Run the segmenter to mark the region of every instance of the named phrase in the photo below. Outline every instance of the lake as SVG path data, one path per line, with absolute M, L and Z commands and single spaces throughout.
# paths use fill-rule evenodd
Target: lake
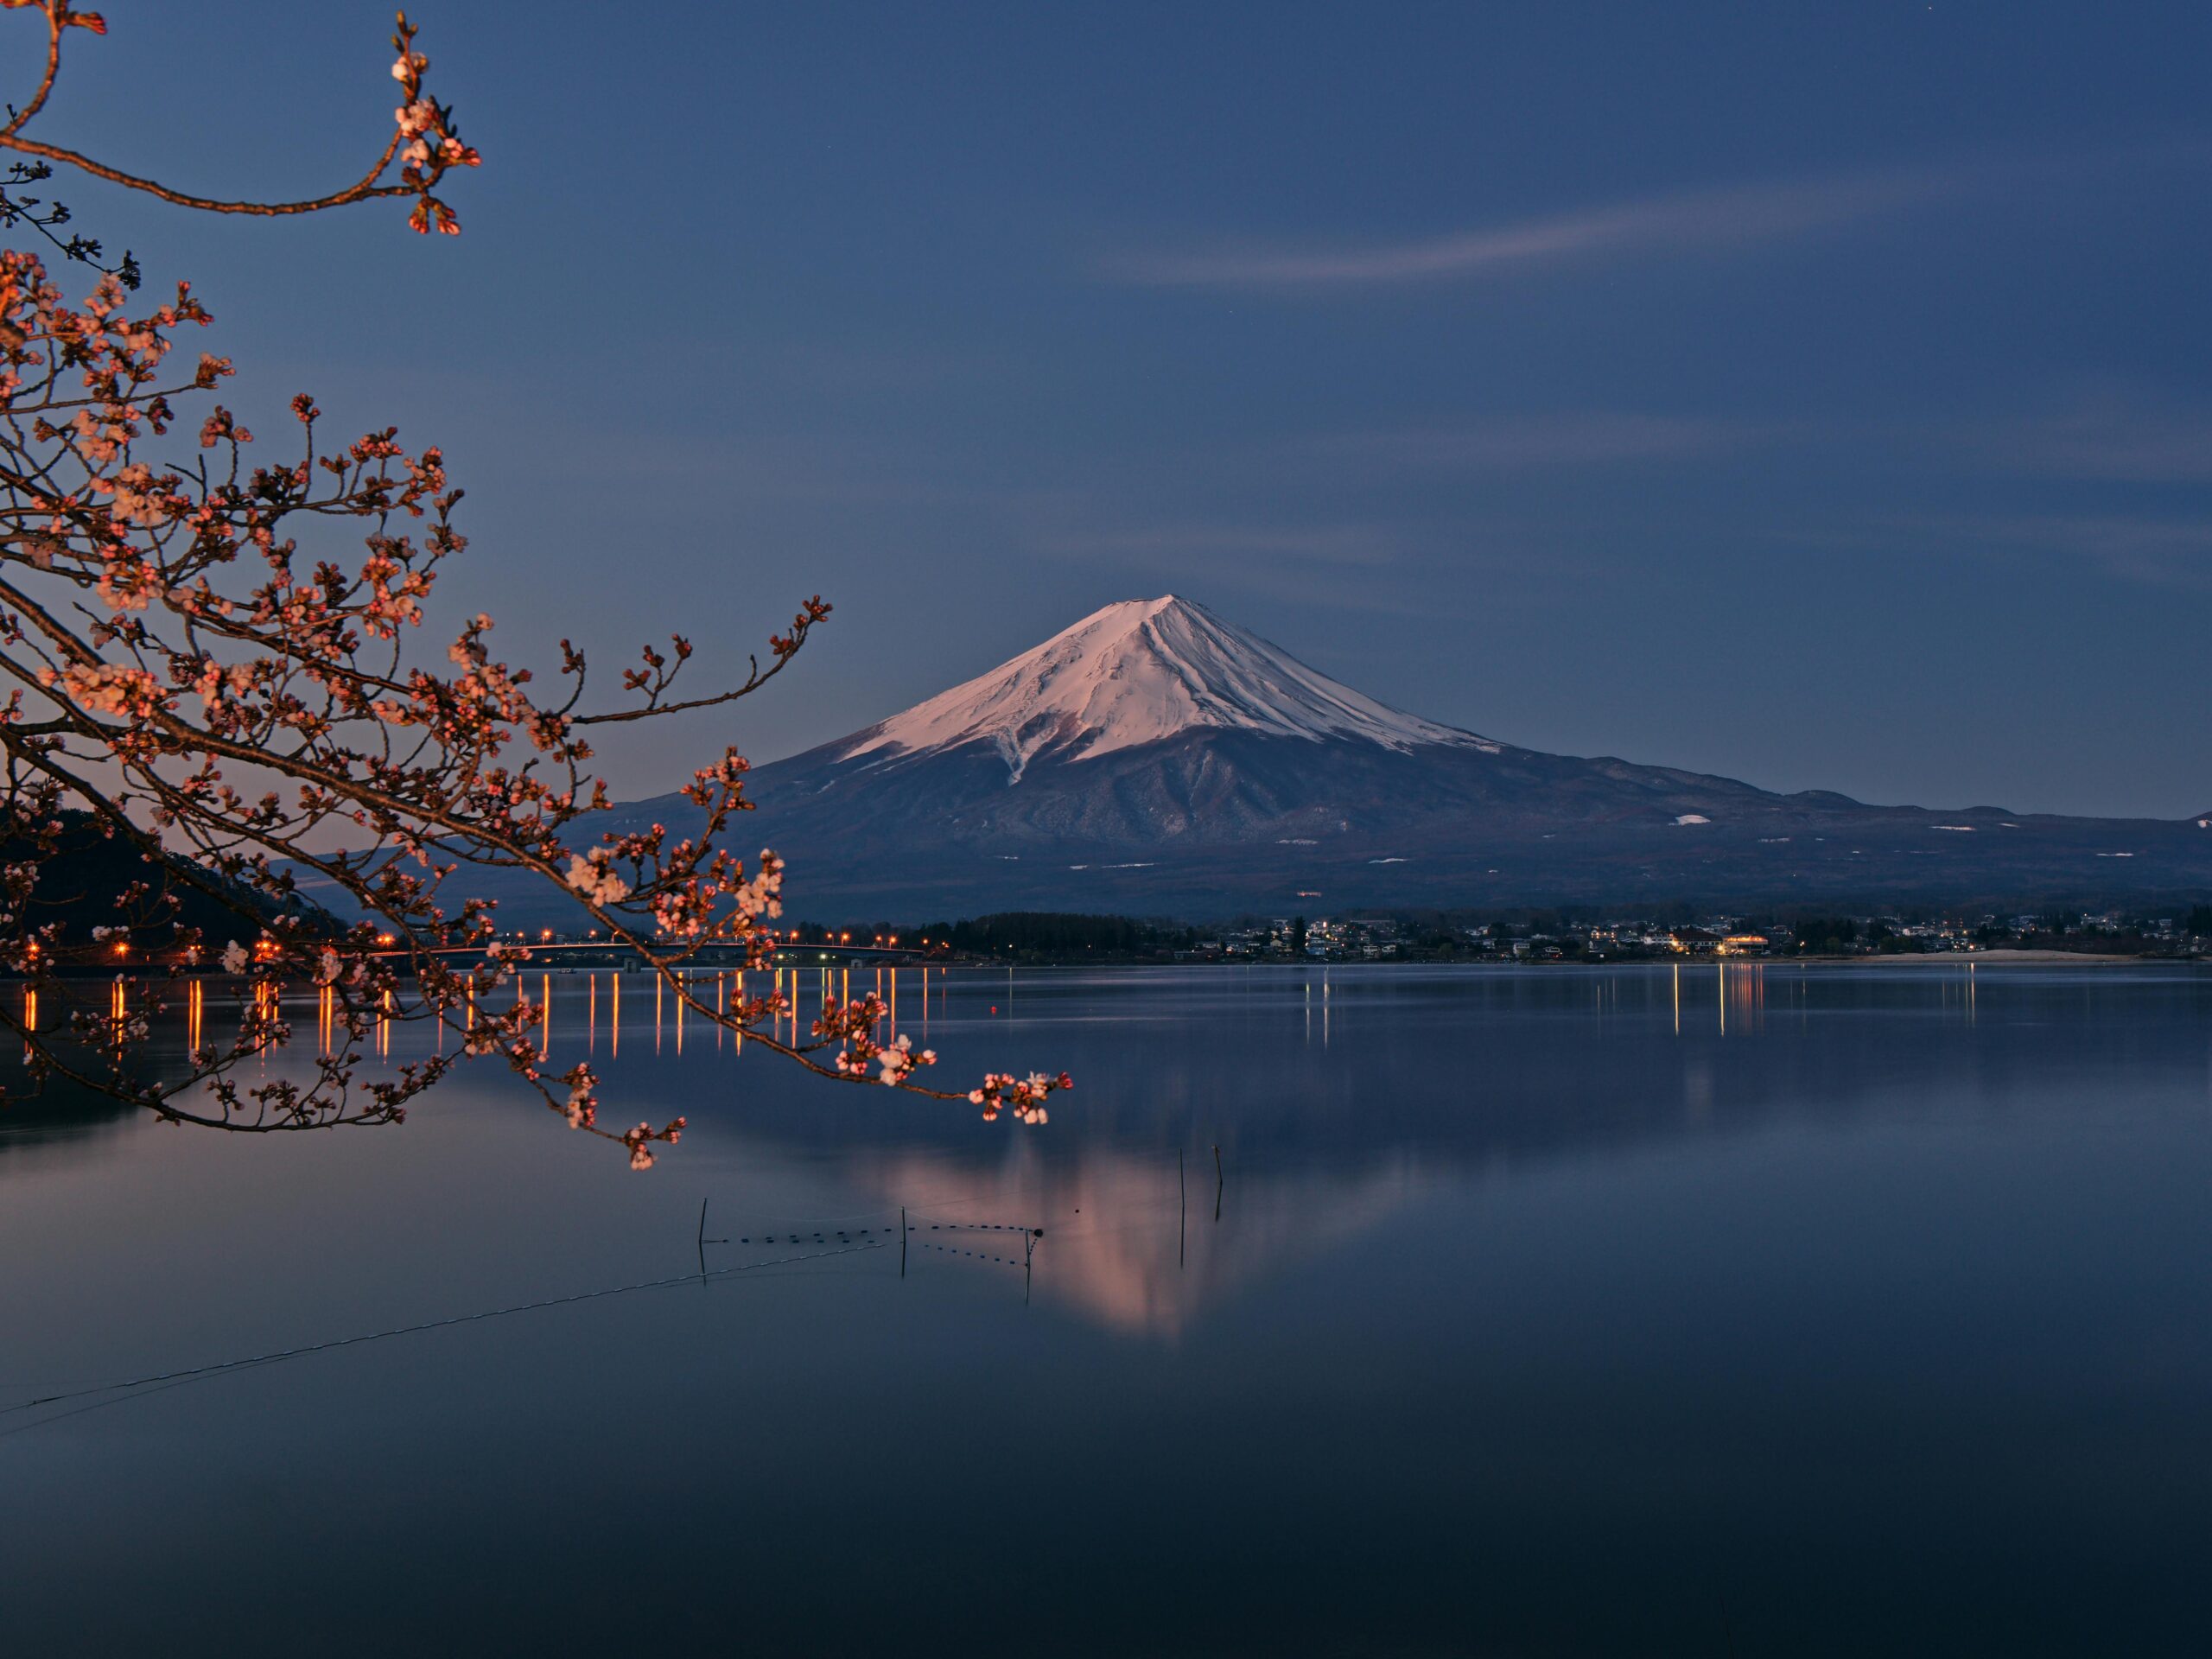
M 986 1069 L 1072 1071 L 1045 1126 L 804 1077 L 709 1029 L 656 1025 L 648 982 L 626 976 L 618 1053 L 607 977 L 556 980 L 547 1040 L 556 1069 L 590 1054 L 610 1127 L 688 1115 L 683 1142 L 640 1174 L 486 1065 L 420 1103 L 404 1127 L 248 1138 L 42 1105 L 0 1112 L 0 1652 L 1020 1652 L 1051 1654 L 2183 1654 L 2212 1639 L 2212 974 L 2185 968 L 1757 967 L 1599 969 L 1215 968 L 899 974 L 901 1027 L 944 1057 L 931 1081 L 964 1085 Z M 375 1338 L 190 1377 L 172 1374 L 359 1336 Z

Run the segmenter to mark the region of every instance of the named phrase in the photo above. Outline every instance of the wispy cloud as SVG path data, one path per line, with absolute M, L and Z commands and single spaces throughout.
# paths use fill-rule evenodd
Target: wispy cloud
M 1101 262 L 1096 273 L 1108 280 L 1139 286 L 1310 293 L 1462 280 L 1545 264 L 1653 254 L 1722 251 L 1821 232 L 1956 195 L 1976 187 L 2058 177 L 2119 163 L 2203 159 L 2200 146 L 2166 147 L 2062 156 L 1965 159 L 1923 168 L 1681 192 L 1491 225 L 1426 238 L 1323 245 L 1224 241 L 1194 247 L 1129 251 Z
M 1158 525 L 1124 531 L 1085 532 L 1050 537 L 1050 551 L 1079 556 L 1104 556 L 1151 566 L 1163 562 L 1252 557 L 1338 566 L 1372 566 L 1390 563 L 1397 556 L 1396 537 L 1387 526 L 1353 524 L 1299 525 L 1201 523 Z
M 2064 415 L 1990 425 L 1971 433 L 1962 442 L 1978 458 L 1999 468 L 2077 479 L 2182 485 L 2212 483 L 2212 416 L 2200 410 L 2145 404 L 2106 397 Z
M 1146 583 L 1198 584 L 1204 592 L 1251 594 L 1277 604 L 1438 621 L 1459 617 L 1469 593 L 1478 590 L 1489 602 L 1538 590 L 1566 591 L 1594 579 L 1595 564 L 1586 554 L 1560 543 L 1548 525 L 1379 518 L 1300 524 L 1255 516 L 1250 519 L 1167 520 L 1098 529 L 1038 529 L 1027 543 L 1042 558 L 1096 563 Z
M 1958 187 L 1960 173 L 1945 171 L 1738 188 L 1663 196 L 1483 227 L 1429 238 L 1323 247 L 1220 244 L 1194 250 L 1141 251 L 1107 261 L 1101 274 L 1130 284 L 1166 287 L 1315 290 L 1445 281 L 1541 263 L 1638 252 L 1726 248 L 1804 234 L 1922 202 Z
M 1306 448 L 1311 451 L 1385 466 L 1474 469 L 1576 467 L 1612 462 L 1669 461 L 1730 454 L 1775 442 L 1788 435 L 1779 429 L 1745 422 L 1614 411 L 1595 411 L 1493 420 L 1459 427 L 1357 433 L 1317 439 Z
M 1941 515 L 1897 521 L 1897 531 L 1925 544 L 1944 545 L 1985 553 L 2026 552 L 2064 556 L 2088 560 L 2123 579 L 2202 592 L 2212 588 L 2212 518 L 2110 514 Z

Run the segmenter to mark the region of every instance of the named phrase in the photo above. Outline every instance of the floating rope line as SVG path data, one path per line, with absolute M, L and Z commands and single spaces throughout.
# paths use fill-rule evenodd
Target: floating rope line
M 936 1251 L 976 1261 L 995 1262 L 1014 1267 L 1027 1268 L 1030 1264 L 1024 1260 L 1004 1257 L 980 1251 L 962 1249 L 952 1246 L 918 1241 L 912 1245 L 913 1249 Z
M 769 1229 L 768 1233 L 772 1238 L 794 1230 L 804 1236 L 815 1230 L 835 1231 L 830 1224 L 899 1215 L 903 1207 L 894 1203 L 868 1211 L 830 1215 L 804 1216 L 772 1212 L 761 1217 L 762 1221 L 799 1222 L 798 1229 Z M 923 1201 L 941 1204 L 950 1208 L 986 1202 L 991 1195 L 983 1193 L 955 1196 L 943 1193 L 925 1196 Z
M 1033 1229 L 1022 1224 L 986 1224 L 942 1222 L 925 1226 L 919 1223 L 914 1223 L 911 1230 L 948 1231 L 988 1231 L 1042 1234 L 1042 1229 Z
M 118 1393 L 156 1384 L 177 1382 L 370 1342 L 661 1287 L 696 1283 L 764 1268 L 791 1264 L 887 1247 L 886 1243 L 871 1241 L 796 1255 L 613 1287 L 320 1342 L 252 1357 L 151 1375 L 127 1381 L 48 1395 L 0 1408 L 0 1416 L 104 1393 Z
M 880 1236 L 887 1240 L 902 1236 L 900 1229 L 884 1228 L 849 1230 L 829 1229 L 813 1232 L 762 1232 L 705 1242 L 767 1246 L 855 1242 L 858 1239 Z M 905 1230 L 906 1233 L 985 1231 L 1041 1237 L 1044 1230 L 1020 1224 L 913 1223 Z
M 818 1228 L 828 1229 L 830 1224 L 848 1222 L 880 1216 L 896 1215 L 899 1206 L 891 1205 L 864 1211 L 845 1212 L 836 1215 L 817 1215 L 804 1216 L 770 1212 L 760 1219 L 787 1223 L 795 1222 L 800 1224 L 800 1231 Z

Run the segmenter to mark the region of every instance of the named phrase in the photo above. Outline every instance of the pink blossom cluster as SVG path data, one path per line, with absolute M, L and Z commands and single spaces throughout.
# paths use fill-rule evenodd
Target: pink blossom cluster
M 611 867 L 612 851 L 605 848 L 592 849 L 587 855 L 570 858 L 567 877 L 568 885 L 596 907 L 615 905 L 628 896 L 631 887 Z
M 982 1106 L 984 1121 L 995 1121 L 1002 1107 L 1011 1109 L 1020 1122 L 1039 1126 L 1049 1121 L 1044 1102 L 1050 1094 L 1073 1087 L 1071 1077 L 1065 1071 L 1053 1077 L 1034 1071 L 1024 1079 L 1007 1074 L 987 1074 L 982 1086 L 968 1093 L 969 1103 Z
M 673 1145 L 680 1139 L 681 1132 L 686 1126 L 686 1119 L 679 1116 L 660 1131 L 652 1131 L 648 1123 L 641 1122 L 620 1137 L 622 1143 L 629 1148 L 631 1169 L 641 1172 L 652 1166 L 655 1158 L 650 1144 L 657 1140 Z
M 641 1170 L 683 1125 L 613 1135 L 597 1128 L 598 1081 L 586 1067 L 546 1077 L 528 999 L 488 1006 L 530 952 L 499 937 L 493 905 L 447 890 L 456 872 L 489 867 L 531 872 L 652 968 L 688 1007 L 816 1073 L 956 1099 L 914 1081 L 937 1058 L 904 1038 L 879 1043 L 880 999 L 824 1014 L 809 1042 L 780 1034 L 791 1001 L 779 993 L 709 1008 L 684 972 L 700 950 L 740 945 L 748 964 L 774 960 L 785 864 L 768 849 L 749 862 L 722 846 L 746 799 L 747 761 L 733 749 L 696 772 L 683 792 L 698 813 L 688 836 L 661 826 L 580 847 L 581 819 L 608 804 L 593 745 L 603 728 L 721 706 L 780 674 L 831 607 L 806 598 L 739 681 L 692 697 L 680 678 L 694 649 L 680 634 L 622 671 L 613 707 L 588 701 L 586 655 L 564 640 L 550 686 L 495 655 L 490 614 L 463 618 L 443 652 L 423 646 L 443 566 L 467 549 L 442 450 L 404 447 L 389 425 L 340 438 L 306 393 L 264 439 L 211 395 L 234 367 L 212 353 L 175 362 L 177 331 L 213 322 L 187 284 L 158 305 L 136 302 L 130 263 L 73 306 L 34 253 L 2 250 L 0 276 L 0 645 L 13 675 L 0 720 L 12 765 L 0 778 L 0 836 L 33 851 L 0 868 L 0 960 L 58 1011 L 37 1029 L 16 1015 L 35 1081 L 60 1075 L 181 1121 L 248 1131 L 403 1120 L 408 1103 L 469 1056 L 499 1058 L 573 1127 L 622 1145 Z M 296 213 L 381 197 L 412 197 L 414 228 L 452 233 L 459 222 L 435 193 L 448 169 L 480 162 L 422 81 L 429 66 L 404 15 L 393 39 L 399 101 L 388 147 L 361 181 L 315 201 L 252 205 L 192 198 L 26 136 L 54 82 L 64 33 L 98 19 L 40 0 L 50 35 L 45 78 L 0 130 L 0 144 L 202 211 Z M 26 920 L 70 823 L 125 844 L 152 874 L 92 901 L 103 931 L 86 943 L 64 922 Z M 187 977 L 214 1032 L 196 1031 L 185 1076 L 143 1053 L 148 985 Z M 311 988 L 322 1041 L 311 1082 L 240 1071 L 248 1060 L 291 1039 L 284 990 Z M 358 1076 L 363 1044 L 394 1020 L 435 1020 L 460 1038 L 432 1058 Z M 1068 1080 L 992 1076 L 968 1098 L 1042 1122 L 1042 1098 Z M 60 969 L 97 950 L 130 963 L 116 1014 Z M 185 892 L 215 899 L 238 920 L 225 945 L 175 920 Z M 340 892 L 366 920 L 344 926 L 298 904 L 301 878 Z M 200 974 L 217 965 L 227 979 L 218 1018 Z M 181 461 L 168 442 L 181 423 L 199 447 Z M 46 1032 L 91 1033 L 74 1050 Z
M 595 1092 L 598 1079 L 589 1065 L 580 1063 L 561 1079 L 569 1085 L 569 1092 L 563 1103 L 564 1115 L 571 1128 L 589 1128 L 595 1122 L 597 1099 Z

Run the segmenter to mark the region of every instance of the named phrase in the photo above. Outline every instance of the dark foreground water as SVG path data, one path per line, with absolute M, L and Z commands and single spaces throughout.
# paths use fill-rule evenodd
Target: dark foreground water
M 249 1140 L 95 1114 L 0 1116 L 0 1403 L 650 1280 L 668 1284 L 0 1414 L 0 1653 L 2204 1654 L 2212 1628 L 2212 975 L 2124 969 L 1714 969 L 1681 971 L 1217 970 L 932 976 L 925 1020 L 948 1082 L 995 1065 L 1070 1067 L 1080 1084 L 1043 1128 L 821 1083 L 663 1023 L 633 976 L 614 1057 L 607 980 L 556 982 L 553 1061 L 593 1051 L 613 1123 L 688 1113 L 692 1131 L 642 1176 L 482 1069 L 395 1128 Z M 904 1028 L 923 1035 L 918 978 L 900 982 Z

